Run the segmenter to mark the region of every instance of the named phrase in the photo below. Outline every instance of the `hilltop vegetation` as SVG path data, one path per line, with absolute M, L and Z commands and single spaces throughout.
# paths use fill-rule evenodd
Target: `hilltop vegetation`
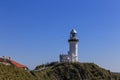
M 49 64 L 45 65 L 47 68 L 43 70 L 37 72 L 33 72 L 35 76 L 36 75 L 38 79 L 39 80 L 119 80 L 120 78 L 120 74 L 115 73 L 108 71 L 110 70 L 106 70 L 102 68 L 101 68 L 95 64 L 93 63 L 51 63 L 53 64 Z M 39 65 L 41 66 L 37 66 L 36 69 L 37 70 L 41 69 L 43 65 Z
M 111 72 L 108 70 L 106 70 L 100 67 L 93 63 L 65 63 L 51 62 L 53 63 L 37 66 L 35 69 L 35 70 L 29 72 L 10 65 L 8 66 L 1 64 L 0 65 L 0 80 L 120 80 L 120 74 L 115 73 Z
M 10 65 L 6 66 L 8 65 L 0 64 L 0 80 L 35 80 L 33 76 L 33 74 L 32 76 L 29 72 L 22 69 L 20 69 L 14 66 Z

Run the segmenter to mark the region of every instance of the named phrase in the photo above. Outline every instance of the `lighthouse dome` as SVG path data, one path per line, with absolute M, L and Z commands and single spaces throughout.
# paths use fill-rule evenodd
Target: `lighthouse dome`
M 72 29 L 70 33 L 70 40 L 69 38 L 68 42 L 72 42 L 70 41 L 74 42 L 78 42 L 79 41 L 77 35 L 77 31 L 74 29 Z
M 71 29 L 73 30 L 69 33 L 74 34 L 78 32 L 74 29 Z

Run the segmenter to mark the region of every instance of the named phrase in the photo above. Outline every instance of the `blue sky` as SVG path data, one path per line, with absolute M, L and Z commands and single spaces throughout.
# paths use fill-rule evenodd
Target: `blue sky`
M 68 44 L 67 40 L 69 39 L 69 34 L 72 28 L 74 28 L 77 30 L 79 39 L 80 39 L 79 48 L 79 61 L 82 62 L 93 62 L 104 68 L 114 71 L 120 72 L 120 62 L 119 64 L 120 58 L 120 4 L 120 0 L 6 0 L 2 1 L 0 1 L 0 56 L 10 56 L 15 60 L 21 63 L 26 65 L 32 69 L 36 66 L 40 64 L 59 60 L 59 54 L 63 53 L 67 53 L 68 49 Z

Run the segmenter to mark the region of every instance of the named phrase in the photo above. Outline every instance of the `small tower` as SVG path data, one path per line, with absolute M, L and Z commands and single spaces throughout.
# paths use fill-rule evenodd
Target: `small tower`
M 78 44 L 79 40 L 77 36 L 77 31 L 75 29 L 72 29 L 71 33 L 70 31 L 70 39 L 68 40 L 69 44 L 69 50 L 68 54 L 70 58 L 70 62 L 77 62 L 78 60 Z

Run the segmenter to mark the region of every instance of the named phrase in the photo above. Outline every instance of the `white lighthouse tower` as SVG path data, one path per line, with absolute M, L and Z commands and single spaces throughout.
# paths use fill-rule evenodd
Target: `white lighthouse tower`
M 75 29 L 72 29 L 71 33 L 70 31 L 70 39 L 68 40 L 69 44 L 69 49 L 68 54 L 60 54 L 60 57 L 59 55 L 60 59 L 60 62 L 78 62 L 78 44 L 79 40 L 77 36 L 77 31 Z
M 73 62 L 78 62 L 78 44 L 79 40 L 77 36 L 77 31 L 75 29 L 71 29 L 73 30 L 70 32 L 70 39 L 68 40 L 69 44 L 69 49 L 68 53 L 69 57 L 70 60 L 68 61 Z

